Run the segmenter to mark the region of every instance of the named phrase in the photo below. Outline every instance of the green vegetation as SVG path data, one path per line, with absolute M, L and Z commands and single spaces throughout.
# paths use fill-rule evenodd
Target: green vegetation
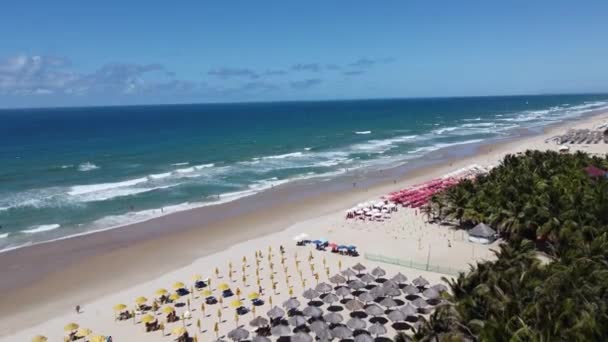
M 413 339 L 423 341 L 608 341 L 608 178 L 590 178 L 583 169 L 590 164 L 608 170 L 608 159 L 590 156 L 584 153 L 564 154 L 549 152 L 528 151 L 524 155 L 508 155 L 499 167 L 474 181 L 465 181 L 433 198 L 427 210 L 429 218 L 461 224 L 465 228 L 483 221 L 497 229 L 506 242 L 500 246 L 496 261 L 478 263 L 467 273 L 450 282 L 452 293 L 449 297 L 450 304 L 440 307 L 417 332 Z M 541 250 L 548 257 L 540 258 Z M 404 336 L 398 336 L 395 340 L 404 340 Z

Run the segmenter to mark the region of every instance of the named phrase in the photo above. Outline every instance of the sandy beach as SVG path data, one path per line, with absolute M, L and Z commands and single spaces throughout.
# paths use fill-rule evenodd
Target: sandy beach
M 451 275 L 370 260 L 369 256 L 376 255 L 424 264 L 437 265 L 457 272 L 480 260 L 492 258 L 492 250 L 499 244 L 481 245 L 468 242 L 466 233 L 446 227 L 427 223 L 417 210 L 402 208 L 385 222 L 364 222 L 344 219 L 346 210 L 361 202 L 378 199 L 393 191 L 430 180 L 471 165 L 489 167 L 498 163 L 507 154 L 533 149 L 560 149 L 546 140 L 571 128 L 594 128 L 608 120 L 608 113 L 598 113 L 547 128 L 541 134 L 527 134 L 514 140 L 494 142 L 477 146 L 474 152 L 464 157 L 440 150 L 433 153 L 420 167 L 383 170 L 372 185 L 365 180 L 370 174 L 356 174 L 335 182 L 326 182 L 324 192 L 303 186 L 278 187 L 253 196 L 228 203 L 170 215 L 118 229 L 23 248 L 0 254 L 0 271 L 3 275 L 0 285 L 0 341 L 29 341 L 33 335 L 44 334 L 51 341 L 62 341 L 65 325 L 72 321 L 101 335 L 111 335 L 114 341 L 168 341 L 173 339 L 158 332 L 146 333 L 138 320 L 115 321 L 113 306 L 120 302 L 133 307 L 136 296 L 144 296 L 151 299 L 158 288 L 172 289 L 172 284 L 180 281 L 191 287 L 195 273 L 212 280 L 212 288 L 225 281 L 234 290 L 239 287 L 245 295 L 259 290 L 255 282 L 256 252 L 261 251 L 263 256 L 259 273 L 266 303 L 256 308 L 257 315 L 264 314 L 272 307 L 268 299 L 271 295 L 274 305 L 280 305 L 291 296 L 288 289 L 293 288 L 293 296 L 301 297 L 302 291 L 317 284 L 313 274 L 318 273 L 320 283 L 345 268 L 360 262 L 370 269 L 381 266 L 390 276 L 401 272 L 411 280 L 421 275 L 434 284 Z M 176 308 L 179 315 L 188 309 L 188 299 L 193 318 L 185 323 L 190 335 L 198 334 L 200 341 L 212 341 L 216 336 L 212 326 L 220 321 L 218 335 L 222 337 L 237 326 L 229 299 L 223 304 L 221 320 L 218 316 L 219 304 L 201 311 L 201 294 L 179 299 L 183 306 Z M 293 237 L 303 233 L 313 239 L 324 238 L 337 243 L 357 246 L 362 255 L 354 257 L 318 251 L 309 246 L 296 246 Z M 572 144 L 569 149 L 604 154 L 608 152 L 608 144 Z M 248 329 L 254 314 L 248 313 L 238 323 Z M 166 326 L 165 333 L 183 324 L 177 321 Z M 281 261 L 280 245 L 285 248 L 284 265 Z M 231 262 L 234 270 L 232 276 L 227 272 Z M 75 305 L 80 305 L 83 312 L 75 313 Z M 276 292 L 271 289 L 273 281 L 278 284 Z M 196 326 L 197 318 L 201 320 L 201 331 Z

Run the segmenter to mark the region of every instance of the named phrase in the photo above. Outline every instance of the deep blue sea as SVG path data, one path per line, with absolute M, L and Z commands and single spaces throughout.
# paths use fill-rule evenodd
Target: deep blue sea
M 0 250 L 122 225 L 181 210 L 240 198 L 286 182 L 317 177 L 334 177 L 358 168 L 391 166 L 412 160 L 426 153 L 444 147 L 498 137 L 516 128 L 545 125 L 580 116 L 586 112 L 608 107 L 608 95 L 553 95 L 549 96 L 526 96 L 269 103 L 219 104 L 0 110 Z

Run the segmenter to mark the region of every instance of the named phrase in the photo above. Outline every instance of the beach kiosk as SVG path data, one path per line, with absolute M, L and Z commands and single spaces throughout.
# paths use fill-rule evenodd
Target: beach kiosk
M 495 241 L 497 237 L 497 232 L 484 223 L 480 223 L 476 226 L 468 231 L 469 237 L 468 236 L 469 241 L 482 244 L 489 244 Z

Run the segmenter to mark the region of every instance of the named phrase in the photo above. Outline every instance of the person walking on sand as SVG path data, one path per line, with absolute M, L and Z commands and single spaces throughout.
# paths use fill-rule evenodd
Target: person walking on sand
M 80 305 L 76 305 L 75 310 L 78 315 L 80 312 L 80 308 L 81 310 Z
M 261 285 L 259 287 L 259 294 L 262 295 L 263 295 L 263 289 Z

